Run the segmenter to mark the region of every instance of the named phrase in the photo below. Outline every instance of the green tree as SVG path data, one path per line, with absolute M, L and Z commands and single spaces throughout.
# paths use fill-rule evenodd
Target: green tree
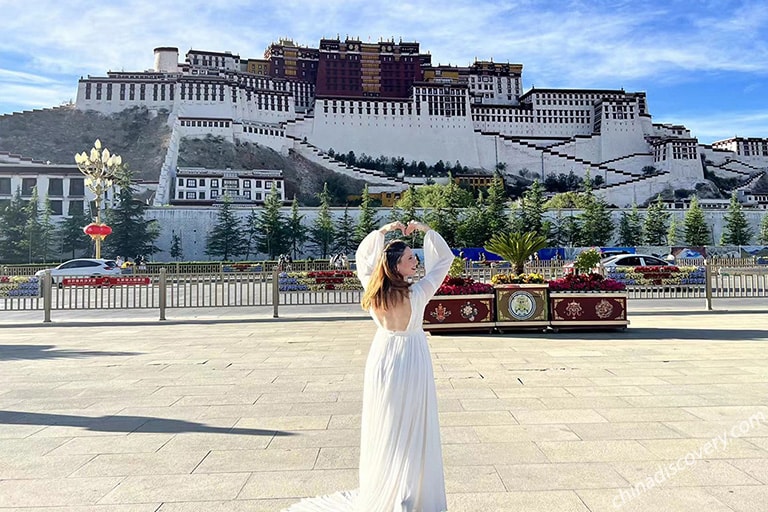
M 56 226 L 52 219 L 52 209 L 49 197 L 46 195 L 40 223 L 40 237 L 39 256 L 45 264 L 49 261 L 58 259 L 55 255 L 58 244 L 56 233 Z
M 319 195 L 320 201 L 320 206 L 317 217 L 315 219 L 310 230 L 310 240 L 313 244 L 318 255 L 323 258 L 327 258 L 333 246 L 333 242 L 335 234 L 333 218 L 330 212 L 330 196 L 328 192 L 327 184 L 324 184 L 323 192 Z
M 758 237 L 758 242 L 762 244 L 768 244 L 768 213 L 763 215 L 760 225 Z
M 669 214 L 666 209 L 662 200 L 661 195 L 658 195 L 656 200 L 649 205 L 643 227 L 643 232 L 644 244 L 652 246 L 661 246 L 666 245 L 666 238 L 668 227 Z
M 148 255 L 156 253 L 160 249 L 154 244 L 159 234 L 156 222 L 146 220 L 145 215 L 147 205 L 142 201 L 134 198 L 135 191 L 131 183 L 131 172 L 125 167 L 120 170 L 116 180 L 119 190 L 117 194 L 117 205 L 106 210 L 105 222 L 112 227 L 113 232 L 105 241 L 103 253 L 113 258 L 119 255 L 126 257 L 141 255 Z
M 667 232 L 667 244 L 671 246 L 679 245 L 680 240 L 680 232 L 679 221 L 675 215 L 671 215 L 669 224 Z
M 693 246 L 704 246 L 708 244 L 711 238 L 710 232 L 705 220 L 705 216 L 696 196 L 693 196 L 689 207 L 685 214 L 684 221 L 684 240 L 686 244 Z
M 70 254 L 72 259 L 82 255 L 91 247 L 91 239 L 84 233 L 83 229 L 91 220 L 89 216 L 81 209 L 74 209 L 69 217 L 65 218 L 58 226 L 58 238 L 61 243 L 61 254 Z
M 335 228 L 334 251 L 338 253 L 342 253 L 348 255 L 352 253 L 356 248 L 355 239 L 355 223 L 349 212 L 349 208 L 345 207 L 343 214 L 336 222 Z
M 481 192 L 475 203 L 466 210 L 457 227 L 456 232 L 456 245 L 464 247 L 482 247 L 489 240 L 487 222 L 488 218 L 487 209 Z
M 724 226 L 721 241 L 721 245 L 749 245 L 753 232 L 742 209 L 741 205 L 738 201 L 736 192 L 734 191 L 731 196 L 729 207 L 724 219 Z
M 244 234 L 246 251 L 245 256 L 246 261 L 250 259 L 251 253 L 257 254 L 259 252 L 256 246 L 257 235 L 259 231 L 258 220 L 258 215 L 253 207 L 249 213 L 245 220 L 245 230 Z
M 488 190 L 487 207 L 485 208 L 486 224 L 487 228 L 484 231 L 487 241 L 493 234 L 508 232 L 509 228 L 505 214 L 505 210 L 508 202 L 504 180 L 502 176 L 499 172 L 495 172 Z
M 423 220 L 419 217 L 417 209 L 419 205 L 418 198 L 418 194 L 413 184 L 411 184 L 408 189 L 403 194 L 401 198 L 396 204 L 401 212 L 401 217 L 398 219 L 405 224 L 412 220 Z M 411 247 L 416 247 L 420 246 L 423 237 L 421 232 L 416 231 L 408 237 L 403 237 Z
M 27 202 L 25 210 L 26 214 L 26 237 L 25 244 L 28 256 L 26 261 L 30 262 L 42 260 L 40 250 L 42 230 L 41 219 L 41 212 L 39 206 L 39 199 L 37 186 L 32 189 L 31 199 Z
M 175 232 L 172 232 L 172 237 L 170 249 L 170 256 L 175 260 L 179 261 L 183 258 L 183 254 L 182 241 L 180 235 Z
M 290 250 L 290 246 L 287 240 L 287 222 L 283 217 L 280 210 L 282 206 L 279 191 L 274 183 L 269 193 L 265 199 L 264 204 L 256 220 L 255 241 L 255 246 L 258 251 L 262 253 L 267 254 L 269 259 L 276 259 L 278 255 L 286 253 Z
M 642 218 L 635 203 L 632 208 L 628 214 L 625 210 L 621 215 L 618 231 L 619 231 L 619 244 L 628 247 L 635 247 L 642 244 L 643 230 L 643 225 Z
M 223 261 L 228 261 L 235 257 L 245 253 L 247 249 L 245 237 L 243 236 L 241 223 L 232 210 L 232 199 L 226 194 L 223 199 L 223 203 L 218 213 L 217 222 L 208 236 L 206 243 L 206 248 L 205 253 L 210 256 L 221 257 Z
M 288 221 L 287 226 L 287 235 L 286 240 L 290 248 L 292 258 L 296 259 L 298 255 L 303 251 L 303 246 L 307 239 L 307 228 L 303 223 L 304 215 L 300 215 L 298 200 L 294 194 L 291 211 L 291 216 Z
M 355 242 L 359 244 L 368 234 L 378 228 L 375 209 L 373 208 L 367 183 L 363 190 L 361 203 L 359 208 L 360 210 L 357 224 L 355 228 Z
M 604 199 L 594 194 L 592 190 L 592 181 L 587 171 L 584 181 L 584 195 L 586 199 L 586 204 L 583 211 L 579 216 L 580 232 L 580 243 L 584 246 L 603 246 L 607 244 L 611 241 L 613 235 L 614 225 L 611 214 Z
M 29 256 L 28 250 L 27 233 L 27 221 L 28 217 L 27 206 L 21 196 L 21 189 L 18 187 L 16 192 L 8 204 L 2 211 L 0 216 L 3 228 L 1 233 L 2 239 L 0 239 L 0 260 L 10 263 L 22 263 L 27 261 Z
M 522 227 L 524 231 L 537 233 L 546 236 L 549 234 L 543 232 L 542 228 L 544 211 L 544 190 L 538 179 L 535 179 L 529 189 L 523 194 L 521 204 Z

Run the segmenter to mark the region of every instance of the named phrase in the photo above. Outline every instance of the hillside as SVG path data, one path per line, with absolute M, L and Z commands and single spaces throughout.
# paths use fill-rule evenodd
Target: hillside
M 27 157 L 59 164 L 74 164 L 74 153 L 90 150 L 96 139 L 100 139 L 104 146 L 114 153 L 121 155 L 137 179 L 157 181 L 170 136 L 170 129 L 167 125 L 167 113 L 152 117 L 146 108 L 137 107 L 109 116 L 90 111 L 86 112 L 76 110 L 73 105 L 55 108 L 29 111 L 0 116 L 0 151 L 7 151 Z

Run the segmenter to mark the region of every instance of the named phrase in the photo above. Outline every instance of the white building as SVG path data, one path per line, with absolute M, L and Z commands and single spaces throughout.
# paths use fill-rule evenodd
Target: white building
M 267 196 L 274 189 L 278 191 L 281 202 L 285 202 L 285 190 L 283 174 L 281 170 L 245 170 L 190 168 L 180 168 L 176 170 L 174 194 L 169 204 L 179 206 L 209 206 L 223 201 L 223 197 L 227 196 L 235 203 L 256 205 L 263 204 Z
M 742 188 L 768 167 L 767 139 L 735 139 L 702 146 L 685 126 L 653 123 L 644 92 L 578 89 L 532 89 L 523 94 L 522 65 L 479 61 L 466 69 L 432 65 L 414 44 L 403 45 L 402 59 L 421 59 L 422 79 L 410 79 L 410 94 L 390 98 L 373 92 L 387 87 L 384 66 L 394 65 L 386 42 L 380 42 L 381 54 L 366 54 L 360 73 L 367 92 L 343 95 L 344 85 L 333 85 L 354 75 L 350 68 L 360 63 L 359 41 L 322 40 L 321 50 L 272 47 L 276 71 L 290 69 L 284 76 L 250 73 L 245 70 L 269 70 L 272 61 L 258 60 L 262 67 L 248 67 L 248 60 L 228 52 L 189 51 L 180 63 L 177 48 L 155 48 L 155 68 L 145 72 L 110 72 L 105 76 L 80 79 L 76 107 L 110 113 L 134 106 L 169 110 L 173 136 L 163 167 L 155 205 L 179 201 L 178 193 L 171 195 L 179 139 L 214 134 L 231 141 L 249 141 L 286 153 L 291 150 L 320 165 L 395 191 L 404 189 L 404 182 L 342 165 L 322 156 L 330 150 L 435 163 L 440 160 L 488 170 L 501 166 L 512 175 L 526 168 L 544 178 L 551 174 L 601 175 L 605 184 L 596 190 L 611 203 L 621 206 L 642 202 L 668 188 L 691 189 L 704 180 L 703 161 L 711 161 L 710 170 L 722 176 L 742 178 Z M 328 69 L 315 67 L 327 58 L 334 63 Z M 323 95 L 315 95 L 316 83 L 322 84 Z M 392 75 L 401 89 L 403 77 Z M 291 53 L 306 52 L 306 61 Z

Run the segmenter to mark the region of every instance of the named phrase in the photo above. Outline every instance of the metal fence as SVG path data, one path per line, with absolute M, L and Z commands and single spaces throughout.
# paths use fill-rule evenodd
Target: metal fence
M 273 307 L 275 317 L 279 316 L 279 307 L 309 305 L 356 304 L 362 299 L 360 290 L 279 291 L 278 269 L 268 272 L 170 273 L 163 269 L 156 274 L 135 274 L 120 281 L 88 282 L 89 278 L 77 280 L 58 286 L 53 283 L 50 277 L 42 279 L 35 296 L 13 296 L 0 297 L 0 311 L 44 311 L 44 321 L 49 322 L 53 311 L 96 309 L 108 310 L 127 309 L 157 309 L 161 320 L 165 319 L 167 310 L 179 308 L 250 307 Z M 711 309 L 713 299 L 736 298 L 768 298 L 768 273 L 764 267 L 718 267 L 707 265 L 704 285 L 628 285 L 628 295 L 631 300 L 658 299 L 705 299 L 707 308 Z M 492 274 L 504 270 L 495 267 L 470 268 L 467 273 L 478 279 L 488 282 Z

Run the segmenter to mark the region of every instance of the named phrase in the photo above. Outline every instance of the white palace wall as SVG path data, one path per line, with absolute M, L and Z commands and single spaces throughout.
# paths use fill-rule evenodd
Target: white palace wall
M 390 114 L 324 113 L 321 100 L 317 100 L 311 132 L 307 136 L 308 142 L 327 151 L 332 148 L 337 152 L 345 152 L 354 151 L 358 156 L 363 153 L 375 158 L 381 155 L 390 156 L 401 156 L 407 160 L 423 161 L 431 165 L 439 160 L 450 162 L 460 161 L 464 165 L 473 168 L 481 167 L 478 149 L 473 138 L 474 132 L 471 122 L 467 116 L 431 116 L 424 114 Z

